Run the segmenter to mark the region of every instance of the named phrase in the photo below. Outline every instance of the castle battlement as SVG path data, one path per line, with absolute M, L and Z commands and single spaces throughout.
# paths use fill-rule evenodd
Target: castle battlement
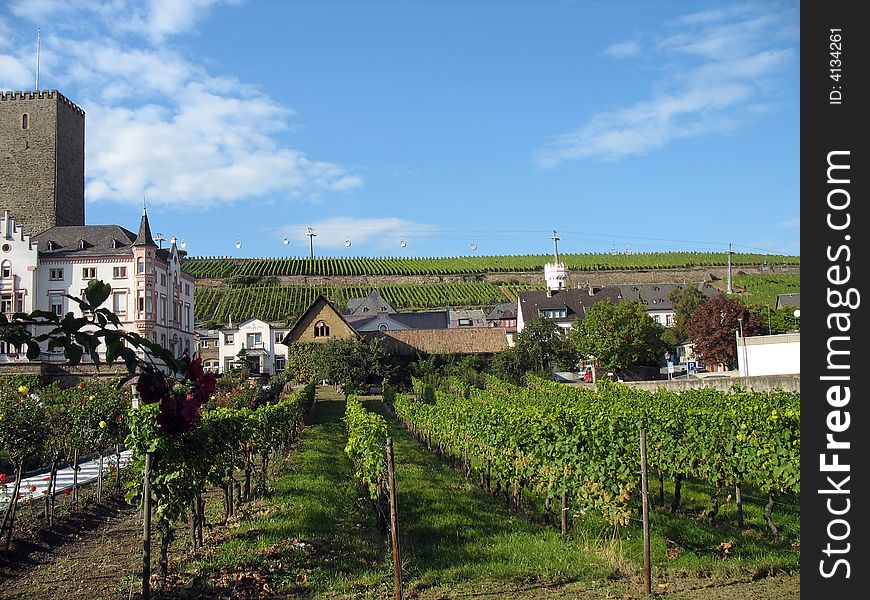
M 85 116 L 84 110 L 62 94 L 58 90 L 18 91 L 4 91 L 0 90 L 0 101 L 30 100 L 41 99 L 50 99 L 57 98 L 83 117 Z

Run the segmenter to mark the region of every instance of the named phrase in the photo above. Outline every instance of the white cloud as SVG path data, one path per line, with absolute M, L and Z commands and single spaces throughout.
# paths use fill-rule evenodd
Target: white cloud
M 603 52 L 604 55 L 619 59 L 633 57 L 640 53 L 641 47 L 637 41 L 627 41 L 614 44 L 606 48 Z
M 140 204 L 144 195 L 150 204 L 199 209 L 235 202 L 258 202 L 275 195 L 291 199 L 351 190 L 362 185 L 361 176 L 333 162 L 308 157 L 302 150 L 290 147 L 288 137 L 294 130 L 294 110 L 271 99 L 256 87 L 232 77 L 210 73 L 205 66 L 186 59 L 166 40 L 192 28 L 217 4 L 238 4 L 240 0 L 105 0 L 101 2 L 78 0 L 16 0 L 11 6 L 13 15 L 53 25 L 43 33 L 43 81 L 65 92 L 86 110 L 86 196 L 88 200 Z M 30 89 L 33 76 L 19 57 L 0 52 L 0 87 L 12 84 Z M 82 23 L 93 22 L 93 28 L 83 30 Z
M 412 243 L 415 237 L 428 237 L 438 230 L 435 226 L 413 222 L 394 217 L 374 218 L 334 217 L 311 223 L 301 223 L 287 224 L 268 232 L 276 239 L 288 238 L 293 246 L 303 246 L 307 249 L 308 245 L 307 228 L 311 227 L 316 235 L 314 242 L 316 248 L 320 247 L 333 248 L 344 247 L 348 239 L 352 245 L 373 244 L 376 249 L 395 251 L 399 248 L 400 240 L 407 239 L 408 243 Z
M 34 82 L 35 70 L 32 70 L 15 57 L 7 55 L 0 55 L 0 90 L 27 90 L 32 89 Z
M 780 14 L 747 14 L 747 9 L 739 7 L 728 10 L 707 11 L 677 19 L 672 25 L 679 30 L 663 38 L 656 46 L 658 52 L 664 53 L 669 75 L 658 86 L 659 91 L 652 97 L 629 106 L 594 114 L 573 131 L 552 137 L 535 154 L 535 161 L 539 167 L 551 168 L 567 161 L 594 157 L 606 160 L 616 160 L 657 150 L 678 139 L 732 132 L 751 119 L 776 109 L 778 104 L 766 100 L 766 95 L 776 87 L 778 74 L 796 60 L 797 52 L 792 44 L 795 38 L 793 28 L 787 18 Z M 615 56 L 631 56 L 632 48 L 627 42 L 609 47 L 605 52 Z

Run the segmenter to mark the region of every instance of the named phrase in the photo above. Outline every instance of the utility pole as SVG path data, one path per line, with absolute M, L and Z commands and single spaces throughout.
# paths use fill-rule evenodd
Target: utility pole
M 558 265 L 560 261 L 559 260 L 558 245 L 558 241 L 561 239 L 557 236 L 557 232 L 554 230 L 551 238 L 554 242 L 554 252 L 555 264 Z
M 728 255 L 727 286 L 727 294 L 733 294 L 732 281 L 732 266 L 731 257 L 734 253 L 732 249 L 731 243 L 729 243 Z
M 310 251 L 309 254 L 309 258 L 313 260 L 314 258 L 314 249 L 313 240 L 316 235 L 311 227 L 308 226 L 306 235 L 309 237 L 309 247 Z

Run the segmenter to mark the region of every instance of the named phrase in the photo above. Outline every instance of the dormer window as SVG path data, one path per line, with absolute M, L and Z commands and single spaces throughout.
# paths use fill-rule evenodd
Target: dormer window
M 113 249 L 117 249 L 121 247 L 121 243 L 118 239 L 112 238 L 111 244 L 111 248 Z
M 79 249 L 85 249 L 86 242 L 85 241 L 82 237 L 78 242 L 78 245 Z
M 47 250 L 54 250 L 55 248 L 55 242 L 51 241 L 53 240 L 48 240 L 47 245 Z

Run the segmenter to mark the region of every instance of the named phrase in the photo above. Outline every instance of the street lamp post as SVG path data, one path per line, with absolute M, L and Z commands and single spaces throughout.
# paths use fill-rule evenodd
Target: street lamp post
M 744 364 L 744 370 L 745 376 L 749 377 L 748 364 L 748 357 L 746 347 L 746 341 L 743 332 L 743 316 L 738 316 L 739 331 L 741 340 L 743 348 Z
M 665 352 L 666 363 L 668 371 L 668 380 L 672 380 L 672 373 L 671 371 L 672 369 L 670 361 L 671 359 L 671 353 L 668 351 Z

